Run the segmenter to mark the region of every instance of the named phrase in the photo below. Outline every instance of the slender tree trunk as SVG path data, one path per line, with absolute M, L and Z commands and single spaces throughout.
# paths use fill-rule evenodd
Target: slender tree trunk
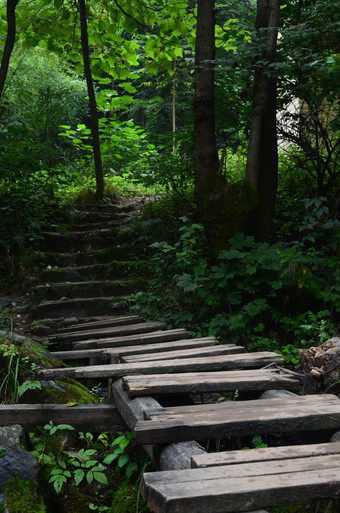
M 201 196 L 206 192 L 206 188 L 210 189 L 212 184 L 214 184 L 218 175 L 218 154 L 216 145 L 215 128 L 215 108 L 214 87 L 215 71 L 214 73 L 215 59 L 215 33 L 214 0 L 198 0 L 197 5 L 197 24 L 195 58 L 195 75 L 194 108 L 195 152 L 195 189 L 198 205 L 201 203 Z
M 275 72 L 268 66 L 275 62 L 280 8 L 280 0 L 257 0 L 257 25 L 259 44 L 265 45 L 259 57 L 261 64 L 256 66 L 254 81 L 253 107 L 247 158 L 246 181 L 256 193 L 258 198 L 258 206 L 255 210 L 252 221 L 252 230 L 257 240 L 262 241 L 269 240 L 271 233 L 275 204 L 277 184 L 278 160 L 276 121 L 276 105 L 277 89 Z
M 194 123 L 195 137 L 195 199 L 199 213 L 205 229 L 212 256 L 216 257 L 220 250 L 228 247 L 230 238 L 236 233 L 244 230 L 249 211 L 254 209 L 256 199 L 250 187 L 243 181 L 236 183 L 227 183 L 222 173 L 223 161 L 219 162 L 215 132 L 215 100 L 214 96 L 215 62 L 215 33 L 214 0 L 197 0 L 197 23 L 195 57 Z
M 4 89 L 4 85 L 6 80 L 11 55 L 14 47 L 16 31 L 16 15 L 15 10 L 19 0 L 7 0 L 6 12 L 7 16 L 7 33 L 6 40 L 2 57 L 0 69 L 0 100 Z
M 91 128 L 93 152 L 94 158 L 96 181 L 96 186 L 97 194 L 99 197 L 103 196 L 104 190 L 104 184 L 103 171 L 100 147 L 99 132 L 98 114 L 93 81 L 91 70 L 88 38 L 87 19 L 86 5 L 85 0 L 78 0 L 78 9 L 80 14 L 81 36 L 82 56 L 83 54 L 84 72 L 88 91 L 91 120 Z

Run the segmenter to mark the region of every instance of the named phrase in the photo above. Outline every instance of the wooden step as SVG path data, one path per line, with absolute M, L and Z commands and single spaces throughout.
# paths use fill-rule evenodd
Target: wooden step
M 111 337 L 120 337 L 128 335 L 140 334 L 162 330 L 165 330 L 167 326 L 165 322 L 148 322 L 150 323 L 143 322 L 143 323 L 123 325 L 108 327 L 104 327 L 100 328 L 96 327 L 88 330 L 77 331 L 59 334 L 59 333 L 54 337 L 49 337 L 50 341 L 71 342 L 75 342 L 77 341 L 99 339 Z
M 317 395 L 313 396 L 300 396 L 284 399 L 262 399 L 251 401 L 232 401 L 224 403 L 165 408 L 154 411 L 150 410 L 144 413 L 149 420 L 138 422 L 135 429 L 137 441 L 142 444 L 155 443 L 166 443 L 189 440 L 200 440 L 210 438 L 227 437 L 239 437 L 270 432 L 290 432 L 306 430 L 338 429 L 340 424 L 340 402 L 337 396 L 331 395 Z
M 135 355 L 121 355 L 120 361 L 123 363 L 131 363 L 149 361 L 154 361 L 170 359 L 195 358 L 210 356 L 240 353 L 245 353 L 245 348 L 234 344 L 220 344 L 205 347 L 203 348 L 184 349 L 164 352 Z
M 42 379 L 60 379 L 64 377 L 68 377 L 77 379 L 86 378 L 110 378 L 115 379 L 126 375 L 135 374 L 162 374 L 167 373 L 224 370 L 239 368 L 258 368 L 272 363 L 283 364 L 283 358 L 279 354 L 268 352 L 251 353 L 214 356 L 202 358 L 177 359 L 135 363 L 103 365 L 96 365 L 89 367 L 77 367 L 50 369 L 46 369 L 38 371 L 38 376 Z
M 101 340 L 96 339 L 83 341 L 74 343 L 74 349 L 87 349 L 122 346 L 146 344 L 154 342 L 154 343 L 170 341 L 181 339 L 185 339 L 190 337 L 189 333 L 183 329 L 175 329 L 171 330 L 160 331 L 144 334 L 130 335 L 123 337 L 112 337 Z
M 80 298 L 103 297 L 110 297 L 118 295 L 135 293 L 137 291 L 145 287 L 145 280 L 141 278 L 136 279 L 123 280 L 95 280 L 87 281 L 83 280 L 78 282 L 72 281 L 40 285 L 35 286 L 33 289 L 35 301 L 39 303 L 43 301 L 59 300 Z
M 125 316 L 119 316 L 108 318 L 102 320 L 96 321 L 91 321 L 75 324 L 70 325 L 67 327 L 57 329 L 57 335 L 67 333 L 78 331 L 86 331 L 92 329 L 113 327 L 122 325 L 135 324 L 143 322 L 145 320 L 141 317 L 136 315 L 129 315 Z
M 283 373 L 278 369 L 258 369 L 254 370 L 231 371 L 215 372 L 205 372 L 164 375 L 155 374 L 147 376 L 141 375 L 127 376 L 123 378 L 124 386 L 128 393 L 129 397 L 145 396 L 149 395 L 158 394 L 199 393 L 223 392 L 239 390 L 240 391 L 252 391 L 256 390 L 261 391 L 269 389 L 277 389 L 298 390 L 301 384 L 299 379 L 297 379 L 291 375 Z
M 71 424 L 76 430 L 95 432 L 112 431 L 125 428 L 125 424 L 116 407 L 110 404 L 76 404 L 72 406 L 65 404 L 13 404 L 9 405 L 0 405 L 0 420 L 1 426 L 6 426 L 16 424 L 21 425 L 27 432 L 34 429 L 38 426 L 42 426 L 51 421 L 55 424 Z
M 337 498 L 340 485 L 340 453 L 338 443 L 336 448 L 332 448 L 321 454 L 316 455 L 312 448 L 310 455 L 299 458 L 289 458 L 289 447 L 286 454 L 282 459 L 265 461 L 261 459 L 252 463 L 235 464 L 204 468 L 146 473 L 143 478 L 143 496 L 151 510 L 156 513 L 196 513 L 200 511 L 207 513 L 228 513 L 238 511 L 248 511 L 261 508 L 284 506 L 294 504 L 308 503 L 315 499 L 326 498 Z M 243 451 L 249 453 L 258 453 L 256 449 L 252 451 Z M 292 448 L 293 454 L 296 449 Z
M 191 463 L 192 468 L 203 468 L 215 466 L 239 464 L 253 462 L 293 459 L 323 455 L 340 453 L 340 442 L 331 442 L 331 443 L 285 446 L 261 448 L 250 450 L 245 450 L 227 451 L 212 453 L 207 453 L 193 456 Z
M 54 252 L 46 252 L 39 255 L 39 262 L 47 265 L 64 267 L 75 266 L 86 266 L 101 263 L 106 263 L 125 260 L 130 261 L 131 257 L 144 252 L 144 244 L 119 244 L 121 245 L 111 246 L 105 249 L 88 252 L 62 252 L 58 253 Z
M 93 356 L 98 356 L 104 353 L 109 357 L 110 354 L 115 354 L 119 357 L 124 355 L 154 353 L 159 351 L 172 353 L 170 352 L 177 348 L 183 349 L 199 347 L 210 346 L 218 344 L 217 340 L 211 337 L 206 338 L 188 339 L 183 339 L 167 342 L 161 342 L 156 344 L 152 344 L 128 346 L 124 346 L 109 348 L 70 350 L 72 351 L 56 351 L 50 354 L 56 355 L 61 360 L 65 361 L 90 358 Z
M 70 266 L 66 267 L 52 267 L 50 266 L 42 270 L 39 277 L 41 282 L 50 283 L 57 283 L 69 281 L 76 282 L 92 279 L 93 280 L 101 278 L 112 279 L 122 279 L 127 276 L 136 276 L 137 272 L 143 265 L 140 261 L 114 261 L 107 263 L 80 266 L 74 267 Z
M 32 314 L 32 319 L 34 320 L 48 318 L 71 317 L 84 317 L 99 314 L 103 315 L 104 313 L 113 315 L 122 314 L 127 312 L 127 306 L 125 302 L 125 296 L 123 295 L 120 297 L 105 297 L 85 298 L 69 299 L 57 301 L 45 301 L 34 307 Z

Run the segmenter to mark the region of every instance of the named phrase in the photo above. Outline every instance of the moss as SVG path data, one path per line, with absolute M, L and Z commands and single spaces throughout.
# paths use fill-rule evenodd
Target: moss
M 87 404 L 96 403 L 95 399 L 91 392 L 83 385 L 75 380 L 70 379 L 69 382 L 64 381 L 56 380 L 51 384 L 48 384 L 42 388 L 43 402 L 50 404 L 60 404 L 67 403 L 71 401 L 74 401 L 80 404 Z
M 35 482 L 31 480 L 24 480 L 19 477 L 15 477 L 7 484 L 4 490 L 4 495 L 7 509 L 9 513 L 46 513 L 46 509 L 45 504 L 41 496 L 37 491 L 37 486 Z
M 136 513 L 136 506 L 138 498 L 138 483 L 134 484 L 128 481 L 122 482 L 122 484 L 114 494 L 112 500 L 112 504 L 108 512 L 109 513 Z M 149 513 L 150 511 L 146 504 L 141 496 L 139 498 L 138 513 Z

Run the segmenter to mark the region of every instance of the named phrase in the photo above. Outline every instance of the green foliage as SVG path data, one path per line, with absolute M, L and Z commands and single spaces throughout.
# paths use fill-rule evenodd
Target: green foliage
M 129 454 L 124 450 L 127 448 L 134 436 L 132 432 L 126 434 L 123 434 L 114 439 L 111 445 L 112 447 L 116 446 L 113 452 L 105 457 L 104 462 L 105 464 L 109 464 L 118 458 L 118 462 L 117 463 L 119 468 L 125 468 L 126 476 L 129 479 L 132 475 L 138 468 L 136 463 L 131 461 Z
M 17 403 L 21 396 L 27 391 L 41 389 L 41 385 L 40 381 L 33 380 L 36 369 L 36 365 L 33 363 L 29 363 L 29 359 L 23 355 L 23 348 L 9 339 L 0 339 L 0 353 L 1 357 L 0 374 L 0 394 L 1 402 L 10 404 Z
M 28 513 L 46 513 L 46 508 L 43 500 L 41 496 L 37 491 L 36 483 L 30 480 L 24 480 L 17 476 L 10 480 L 4 490 L 4 495 L 6 503 L 6 510 L 9 513 L 21 513 L 24 511 Z
M 67 123 L 73 126 L 87 117 L 86 92 L 84 81 L 79 79 L 63 66 L 57 56 L 42 50 L 26 51 L 21 48 L 14 55 L 11 62 L 10 78 L 7 82 L 7 87 L 2 101 L 4 106 L 0 116 L 0 133 L 1 137 L 0 156 L 0 168 L 2 180 L 7 180 L 11 182 L 16 178 L 20 179 L 40 169 L 44 169 L 67 157 L 72 157 L 71 146 L 66 140 L 58 140 L 59 125 Z
M 311 341 L 306 339 L 306 333 L 321 341 L 331 333 L 338 320 L 336 312 L 339 308 L 340 292 L 334 284 L 338 282 L 333 257 L 328 254 L 334 246 L 328 246 L 328 251 L 318 251 L 317 258 L 309 245 L 309 238 L 300 243 L 288 244 L 278 243 L 271 245 L 267 243 L 256 243 L 253 237 L 238 233 L 230 242 L 230 248 L 221 252 L 215 264 L 209 261 L 202 225 L 196 223 L 188 224 L 188 218 L 181 218 L 185 224 L 179 229 L 179 238 L 174 244 L 166 241 L 153 243 L 151 247 L 154 252 L 150 262 L 153 277 L 150 281 L 150 290 L 136 294 L 133 310 L 149 317 L 166 319 L 170 326 L 189 327 L 199 335 L 206 334 L 221 337 L 222 341 L 240 342 L 250 348 L 283 351 L 287 362 L 295 363 L 296 359 L 293 348 L 298 344 L 305 345 Z M 307 212 L 315 203 L 307 201 Z M 325 223 L 324 239 L 328 232 L 328 224 Z M 310 224 L 306 221 L 302 226 L 301 232 Z

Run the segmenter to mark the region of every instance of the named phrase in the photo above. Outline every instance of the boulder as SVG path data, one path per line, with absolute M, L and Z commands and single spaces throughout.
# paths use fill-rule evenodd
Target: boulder
M 36 480 L 39 473 L 39 465 L 35 457 L 24 449 L 25 435 L 21 426 L 17 425 L 0 427 L 0 492 L 2 492 L 10 480 L 16 476 L 18 476 L 23 479 Z

